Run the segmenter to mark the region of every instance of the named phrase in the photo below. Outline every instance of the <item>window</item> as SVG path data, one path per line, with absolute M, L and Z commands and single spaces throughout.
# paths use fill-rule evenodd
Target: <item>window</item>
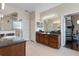
M 13 21 L 13 28 L 16 29 L 22 29 L 22 22 L 20 21 Z

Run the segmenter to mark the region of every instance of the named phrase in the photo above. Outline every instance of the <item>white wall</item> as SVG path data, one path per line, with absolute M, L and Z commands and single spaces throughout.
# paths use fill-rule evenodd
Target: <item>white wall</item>
M 64 46 L 65 42 L 65 26 L 64 15 L 71 14 L 72 13 L 79 12 L 79 4 L 78 3 L 74 3 L 70 4 L 71 3 L 67 4 L 63 4 L 58 6 L 54 8 L 52 8 L 48 10 L 41 13 L 41 17 L 43 17 L 47 15 L 54 14 L 56 14 L 60 16 L 61 18 L 61 38 L 62 36 L 61 41 L 61 46 Z
M 41 22 L 40 15 L 40 13 L 37 9 L 35 12 L 35 31 L 38 31 L 42 28 L 38 28 L 37 26 L 37 22 Z
M 35 42 L 35 36 L 36 38 L 35 33 L 35 12 L 34 11 L 30 13 L 30 32 L 31 30 L 30 35 L 30 39 Z
M 30 13 L 30 30 L 31 32 L 30 33 L 31 37 L 30 35 L 31 38 L 30 39 L 35 42 L 36 42 L 36 31 L 38 30 L 36 22 L 40 21 L 40 15 L 39 11 L 36 10 Z

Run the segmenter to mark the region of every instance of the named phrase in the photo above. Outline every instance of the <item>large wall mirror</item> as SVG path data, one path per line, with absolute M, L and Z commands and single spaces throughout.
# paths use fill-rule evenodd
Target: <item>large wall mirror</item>
M 48 15 L 50 16 L 46 16 L 41 19 L 40 22 L 37 23 L 39 30 L 37 31 L 42 31 L 48 33 L 59 33 L 60 35 L 61 30 L 60 32 L 61 28 L 61 25 L 60 16 L 56 15 Z

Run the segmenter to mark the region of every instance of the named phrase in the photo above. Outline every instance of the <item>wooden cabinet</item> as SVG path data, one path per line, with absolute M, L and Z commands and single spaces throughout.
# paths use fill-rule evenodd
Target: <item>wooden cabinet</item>
M 54 43 L 58 42 L 58 38 L 59 40 L 58 35 L 49 35 L 49 39 L 50 37 L 49 41 L 52 42 L 56 42 Z
M 25 43 L 18 43 L 20 44 L 16 44 L 14 45 L 1 48 L 0 49 L 0 55 L 5 56 L 25 56 L 25 51 L 26 53 L 25 48 Z
M 24 56 L 26 51 L 25 50 L 25 43 L 20 43 L 22 44 L 15 45 L 11 47 L 12 52 L 11 53 L 12 55 L 19 56 Z
M 9 47 L 4 47 L 6 48 L 1 48 L 0 51 L 0 55 L 3 56 L 10 56 L 11 52 L 11 48 Z
M 60 48 L 60 39 L 59 35 L 49 35 L 49 45 L 52 47 L 56 48 Z
M 60 48 L 60 36 L 59 35 L 47 34 L 36 33 L 36 41 L 40 43 L 44 44 L 53 48 Z

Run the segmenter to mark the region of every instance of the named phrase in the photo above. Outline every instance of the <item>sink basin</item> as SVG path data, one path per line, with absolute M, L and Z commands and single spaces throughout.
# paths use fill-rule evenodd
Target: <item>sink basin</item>
M 49 33 L 41 33 L 44 34 L 51 34 Z

